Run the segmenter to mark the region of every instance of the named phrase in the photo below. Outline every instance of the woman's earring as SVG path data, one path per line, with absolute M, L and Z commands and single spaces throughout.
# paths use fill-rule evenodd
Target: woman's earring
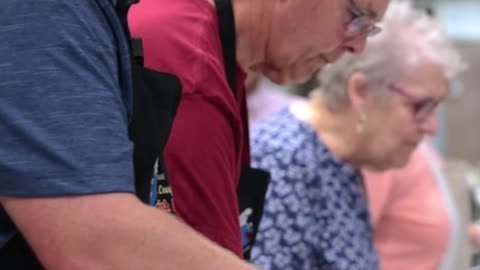
M 357 118 L 356 127 L 356 131 L 359 135 L 363 133 L 364 132 L 367 119 L 367 117 L 365 113 L 360 113 L 358 120 Z

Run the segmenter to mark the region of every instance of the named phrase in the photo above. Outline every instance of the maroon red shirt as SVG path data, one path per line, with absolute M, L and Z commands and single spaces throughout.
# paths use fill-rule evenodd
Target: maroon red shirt
M 249 164 L 249 151 L 244 82 L 245 74 L 238 68 L 237 81 L 237 98 L 233 95 L 226 80 L 216 10 L 207 0 L 142 0 L 139 4 L 132 7 L 129 16 L 130 27 L 133 36 L 140 36 L 143 40 L 146 67 L 160 71 L 175 74 L 182 82 L 183 94 L 165 152 L 166 165 L 173 193 L 176 213 L 187 223 L 200 232 L 219 244 L 241 256 L 242 252 L 240 237 L 238 206 L 236 192 L 241 167 Z

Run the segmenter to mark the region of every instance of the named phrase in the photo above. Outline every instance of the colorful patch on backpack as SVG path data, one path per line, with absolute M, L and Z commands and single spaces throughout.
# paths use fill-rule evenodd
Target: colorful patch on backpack
M 240 224 L 241 238 L 243 250 L 245 252 L 249 250 L 252 246 L 253 242 L 253 236 L 254 232 L 253 227 L 253 223 L 248 220 L 253 212 L 252 208 L 247 208 L 241 213 L 239 218 Z
M 172 190 L 167 180 L 166 176 L 164 172 L 160 172 L 158 166 L 158 159 L 155 164 L 154 170 L 154 174 L 151 181 L 150 196 L 149 202 L 151 206 L 153 206 L 172 214 L 175 214 L 175 210 Z

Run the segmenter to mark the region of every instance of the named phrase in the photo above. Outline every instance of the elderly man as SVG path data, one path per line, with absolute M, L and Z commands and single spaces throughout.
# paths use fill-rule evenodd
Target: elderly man
M 335 60 L 344 52 L 358 53 L 362 51 L 367 36 L 379 32 L 374 23 L 381 19 L 386 8 L 387 0 L 158 0 L 143 0 L 140 4 L 132 9 L 129 21 L 133 34 L 142 37 L 145 48 L 145 62 L 148 67 L 159 71 L 171 73 L 179 77 L 183 86 L 183 95 L 166 149 L 166 165 L 171 181 L 176 211 L 181 218 L 200 232 L 240 256 L 242 250 L 240 240 L 236 189 L 242 170 L 250 164 L 244 82 L 246 71 L 261 73 L 276 83 L 300 82 L 306 80 L 320 67 Z

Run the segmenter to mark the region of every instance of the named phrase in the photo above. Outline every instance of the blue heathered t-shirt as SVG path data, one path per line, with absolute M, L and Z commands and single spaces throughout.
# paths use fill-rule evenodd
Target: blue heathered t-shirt
M 116 0 L 2 0 L 0 10 L 0 196 L 42 197 L 134 191 L 132 155 L 132 145 L 128 138 L 128 121 L 131 104 L 132 86 L 126 39 L 115 11 Z M 0 206 L 0 247 L 15 233 L 16 228 Z

